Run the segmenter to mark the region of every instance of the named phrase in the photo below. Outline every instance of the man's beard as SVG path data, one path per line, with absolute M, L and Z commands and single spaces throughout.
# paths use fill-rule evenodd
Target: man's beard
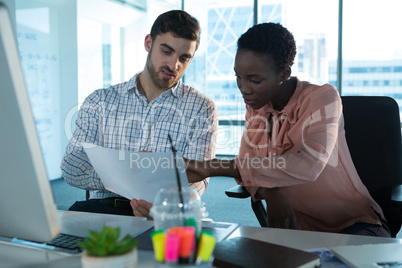
M 146 64 L 148 72 L 153 82 L 160 88 L 164 89 L 168 89 L 174 86 L 180 79 L 180 77 L 177 77 L 176 73 L 172 71 L 167 67 L 161 67 L 160 70 L 161 71 L 164 69 L 168 70 L 170 73 L 174 73 L 175 74 L 175 78 L 174 80 L 162 78 L 163 79 L 158 78 L 158 73 L 155 68 L 156 67 L 152 64 L 151 57 L 151 52 L 148 53 L 147 60 Z

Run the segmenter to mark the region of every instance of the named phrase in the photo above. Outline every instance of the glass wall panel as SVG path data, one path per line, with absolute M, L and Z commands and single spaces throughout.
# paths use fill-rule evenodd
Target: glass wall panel
M 185 10 L 197 17 L 201 23 L 202 31 L 201 45 L 185 76 L 185 82 L 193 86 L 214 100 L 218 107 L 220 122 L 218 135 L 217 150 L 217 155 L 237 155 L 244 123 L 245 105 L 237 86 L 233 68 L 234 59 L 237 47 L 237 38 L 254 24 L 254 1 L 213 1 L 201 0 L 197 1 L 185 1 Z M 326 1 L 316 0 L 301 1 L 297 0 L 259 0 L 258 5 L 258 22 L 277 22 L 282 24 L 290 30 L 295 36 L 298 51 L 292 73 L 301 79 L 320 84 L 331 82 L 336 87 L 336 77 L 330 82 L 329 77 L 329 67 L 331 63 L 336 64 L 337 60 L 338 14 L 338 0 L 330 0 Z
M 181 9 L 181 1 L 163 1 L 159 0 L 147 1 L 130 1 L 130 3 L 137 2 L 137 4 L 122 4 L 121 1 L 99 0 L 77 0 L 78 24 L 77 31 L 78 39 L 79 87 L 79 103 L 82 103 L 87 96 L 95 90 L 101 88 L 105 88 L 118 83 L 129 80 L 131 77 L 144 68 L 147 54 L 144 48 L 144 41 L 145 35 L 149 33 L 152 25 L 157 16 L 168 10 L 175 9 Z
M 245 108 L 243 100 L 237 86 L 233 68 L 234 59 L 237 47 L 237 40 L 247 29 L 253 25 L 253 0 L 212 1 L 200 0 L 198 1 L 185 1 L 185 10 L 197 18 L 201 25 L 202 34 L 201 37 L 201 44 L 185 75 L 185 81 L 188 85 L 192 86 L 214 100 L 218 108 L 218 112 L 221 122 L 218 132 L 216 154 L 237 154 L 242 131 L 242 126 L 236 126 L 232 120 L 244 119 Z
M 395 0 L 371 1 L 355 0 L 353 1 L 344 1 L 343 32 L 342 91 L 342 95 L 367 95 L 388 96 L 392 97 L 402 106 L 402 36 L 398 31 L 398 26 L 402 25 L 402 19 L 400 12 L 402 5 L 402 1 Z M 357 17 L 356 10 L 364 10 Z
M 258 8 L 258 22 L 275 22 L 280 23 L 288 29 L 293 34 L 296 41 L 297 49 L 297 53 L 294 65 L 292 67 L 292 74 L 303 80 L 318 84 L 322 84 L 329 83 L 336 87 L 337 80 L 335 76 L 329 79 L 329 65 L 334 66 L 336 72 L 338 37 L 338 0 L 329 0 L 325 1 L 319 0 L 307 0 L 303 1 L 295 0 L 260 0 Z
M 76 114 L 80 103 L 94 90 L 127 80 L 144 67 L 147 54 L 143 46 L 144 38 L 156 17 L 167 10 L 182 8 L 182 1 L 143 0 L 127 1 L 97 0 L 58 1 L 46 0 L 15 0 L 17 37 L 22 65 L 46 163 L 51 178 L 59 177 L 59 166 L 64 150 L 66 141 L 70 139 L 74 126 L 74 120 L 70 113 Z M 338 0 L 259 0 L 257 9 L 258 13 L 254 14 L 253 0 L 186 0 L 183 8 L 199 20 L 202 28 L 201 44 L 183 79 L 185 83 L 199 90 L 214 100 L 218 107 L 220 122 L 217 149 L 217 155 L 237 155 L 243 126 L 245 106 L 234 77 L 233 65 L 238 37 L 253 25 L 255 15 L 259 22 L 280 22 L 294 34 L 297 45 L 297 54 L 292 73 L 301 79 L 320 84 L 327 83 L 337 86 Z M 402 105 L 402 36 L 394 29 L 395 25 L 402 25 L 402 19 L 397 12 L 402 8 L 402 1 L 385 0 L 380 3 L 371 1 L 356 0 L 343 2 L 342 95 L 383 95 L 393 97 Z M 355 13 L 364 7 L 364 12 Z M 67 117 L 72 122 L 65 122 Z
M 16 0 L 15 4 L 16 34 L 21 63 L 29 98 L 47 171 L 50 179 L 61 177 L 60 165 L 63 149 L 62 112 L 65 108 L 61 101 L 62 89 L 61 80 L 72 81 L 71 76 L 76 77 L 75 68 L 70 68 L 69 72 L 62 72 L 63 68 L 71 63 L 64 61 L 66 54 L 75 58 L 74 51 L 75 46 L 70 46 L 69 41 L 64 42 L 65 38 L 75 41 L 70 32 L 65 28 L 67 24 L 74 26 L 75 10 L 75 2 L 65 2 L 61 3 L 48 0 L 37 1 L 27 0 Z M 65 22 L 60 20 L 66 18 Z M 69 81 L 65 85 L 69 85 Z M 66 99 L 66 103 L 70 100 Z
M 66 141 L 70 139 L 74 128 L 74 119 L 80 104 L 94 90 L 130 79 L 135 73 L 143 69 L 147 55 L 143 45 L 144 39 L 156 17 L 161 13 L 171 9 L 181 9 L 182 1 L 176 0 L 165 1 L 159 0 L 146 1 L 142 0 L 125 2 L 105 0 L 85 0 L 69 1 L 70 14 L 65 12 L 65 6 L 50 0 L 31 1 L 25 0 L 16 0 L 17 35 L 23 69 L 47 166 L 51 167 L 50 176 L 56 178 L 59 173 L 59 164 L 64 151 Z M 225 0 L 221 1 L 205 0 L 184 1 L 184 9 L 199 19 L 202 29 L 201 44 L 183 80 L 213 99 L 218 106 L 220 122 L 217 151 L 218 154 L 237 154 L 240 141 L 245 110 L 245 105 L 237 87 L 233 69 L 237 38 L 254 24 L 254 0 Z M 292 72 L 301 78 L 317 83 L 329 82 L 336 86 L 336 61 L 338 0 L 321 1 L 317 0 L 300 1 L 296 0 L 260 0 L 258 4 L 258 22 L 272 21 L 282 23 L 294 33 L 298 47 L 298 55 Z M 397 96 L 402 84 L 402 79 L 398 79 L 402 64 L 397 63 L 398 57 L 391 58 L 382 58 L 382 64 L 377 59 L 374 66 L 366 61 L 361 67 L 353 61 L 361 61 L 360 54 L 349 52 L 346 42 L 356 43 L 352 34 L 365 25 L 369 25 L 374 30 L 377 24 L 361 24 L 362 20 L 352 21 L 353 15 L 348 15 L 347 10 L 354 8 L 345 3 L 345 45 L 344 70 L 348 71 L 344 85 L 344 94 L 351 94 L 349 88 L 365 87 L 366 93 L 381 87 Z M 397 35 L 387 35 L 379 38 L 389 43 L 398 43 Z M 368 72 L 373 75 L 368 78 L 352 80 L 347 75 L 359 77 Z M 381 51 L 398 55 L 402 54 L 387 47 Z M 389 16 L 390 23 L 397 24 L 396 16 Z M 385 20 L 376 23 L 389 23 Z M 381 78 L 385 73 L 388 78 Z M 367 57 L 363 60 L 374 60 Z M 75 69 L 78 64 L 78 75 Z M 76 98 L 73 102 L 67 99 Z

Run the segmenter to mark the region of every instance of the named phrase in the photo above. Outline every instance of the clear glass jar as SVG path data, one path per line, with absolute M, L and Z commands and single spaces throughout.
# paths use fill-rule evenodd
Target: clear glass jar
M 202 224 L 202 218 L 207 216 L 208 214 L 201 200 L 200 196 L 196 190 L 189 187 L 182 187 L 181 190 L 182 201 L 177 187 L 172 187 L 170 188 L 161 188 L 155 197 L 150 213 L 154 220 L 154 229 L 157 230 L 161 229 L 167 231 L 170 227 L 181 226 L 194 226 L 196 229 L 197 235 L 200 235 Z

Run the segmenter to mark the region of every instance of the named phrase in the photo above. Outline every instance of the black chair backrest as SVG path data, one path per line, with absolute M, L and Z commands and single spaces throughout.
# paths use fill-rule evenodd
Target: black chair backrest
M 391 199 L 392 193 L 392 187 L 402 184 L 402 142 L 400 117 L 398 105 L 395 100 L 389 97 L 375 96 L 342 96 L 343 110 L 346 139 L 353 162 L 360 177 L 374 199 L 381 207 L 388 222 L 389 227 L 393 236 L 398 232 L 401 226 L 401 214 L 399 209 L 394 207 Z
M 355 166 L 361 179 L 370 192 L 386 186 L 393 186 L 402 184 L 402 147 L 401 124 L 398 105 L 395 100 L 389 97 L 375 96 L 342 96 L 343 112 L 345 124 L 345 133 L 348 146 Z

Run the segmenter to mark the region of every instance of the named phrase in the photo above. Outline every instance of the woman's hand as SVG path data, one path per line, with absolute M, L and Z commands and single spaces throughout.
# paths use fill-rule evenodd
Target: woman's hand
M 152 205 L 153 204 L 141 199 L 139 200 L 138 200 L 134 198 L 130 202 L 130 204 L 133 210 L 134 215 L 138 217 L 146 217 L 148 221 L 149 220 L 152 220 L 152 218 L 149 213 L 152 206 Z
M 185 164 L 187 176 L 190 183 L 198 182 L 201 181 L 210 176 L 209 169 L 210 164 L 210 160 L 204 161 L 189 160 L 184 158 L 184 160 L 183 158 Z
M 190 183 L 202 181 L 204 179 L 210 177 L 221 176 L 239 178 L 240 181 L 240 174 L 237 168 L 234 160 L 228 160 L 214 159 L 202 161 L 190 160 L 184 158 L 184 161 L 186 168 L 188 180 Z
M 285 195 L 282 192 L 280 188 L 264 188 L 260 187 L 257 191 L 256 198 L 261 198 L 265 199 L 267 206 L 268 227 L 290 229 L 298 229 L 297 224 L 296 217 L 293 209 Z

